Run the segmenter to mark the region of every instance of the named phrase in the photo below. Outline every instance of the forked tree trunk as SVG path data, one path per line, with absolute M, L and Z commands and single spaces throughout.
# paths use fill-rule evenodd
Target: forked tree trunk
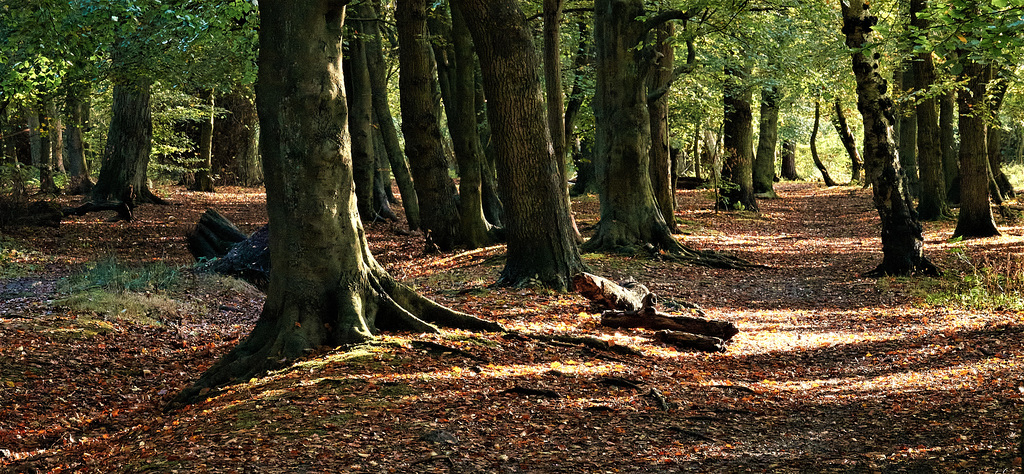
M 814 164 L 821 174 L 825 184 L 830 187 L 837 186 L 837 184 L 830 176 L 824 164 L 820 158 L 817 149 L 817 137 L 819 129 L 820 119 L 820 103 L 816 99 L 815 104 L 815 112 L 813 125 L 810 140 L 810 150 Z
M 969 238 L 978 238 L 1000 235 L 995 223 L 991 208 L 989 190 L 990 174 L 987 149 L 986 118 L 980 112 L 987 88 L 986 73 L 987 67 L 969 60 L 964 67 L 964 74 L 968 79 L 967 88 L 959 92 L 958 96 L 960 144 L 959 154 L 960 170 L 960 209 L 954 236 Z
M 654 196 L 649 173 L 650 126 L 647 105 L 646 83 L 651 52 L 641 47 L 649 28 L 642 20 L 647 15 L 641 0 L 596 0 L 595 5 L 596 75 L 597 81 L 593 107 L 597 127 L 595 160 L 600 196 L 600 219 L 595 233 L 583 248 L 589 251 L 603 250 L 615 251 L 649 244 L 658 249 L 677 251 L 683 248 L 673 237 Z
M 774 190 L 776 159 L 776 150 L 778 142 L 779 103 L 780 93 L 777 87 L 769 86 L 762 90 L 761 97 L 758 144 L 754 160 L 753 175 L 754 192 L 760 197 L 771 198 L 778 197 Z
M 572 228 L 568 205 L 547 131 L 545 106 L 542 101 L 538 59 L 524 15 L 515 0 L 459 0 L 454 3 L 462 13 L 472 33 L 482 72 L 497 168 L 506 215 L 507 260 L 498 282 L 507 285 L 538 284 L 558 290 L 572 289 L 571 277 L 582 269 L 582 262 Z
M 449 310 L 426 299 L 391 278 L 370 254 L 354 201 L 350 141 L 346 128 L 347 112 L 342 75 L 343 4 L 329 0 L 262 0 L 259 6 L 261 19 L 259 70 L 257 97 L 262 134 L 261 147 L 266 169 L 272 271 L 264 310 L 249 336 L 206 371 L 196 384 L 179 394 L 173 404 L 193 403 L 210 389 L 254 377 L 304 356 L 311 348 L 344 346 L 372 338 L 379 330 L 390 329 L 436 332 L 438 324 L 485 330 L 500 330 L 500 325 Z
M 834 107 L 835 114 L 833 124 L 850 159 L 851 165 L 851 184 L 863 182 L 863 162 L 857 148 L 856 141 L 849 127 L 843 107 L 840 98 L 835 98 Z
M 923 254 L 923 239 L 922 228 L 912 209 L 912 204 L 904 186 L 892 133 L 893 123 L 895 119 L 892 100 L 886 93 L 886 81 L 878 72 L 878 61 L 863 48 L 874 41 L 873 27 L 878 19 L 868 11 L 867 4 L 862 0 L 850 0 L 841 4 L 843 17 L 843 32 L 846 38 L 846 44 L 852 51 L 852 64 L 857 84 L 858 108 L 862 114 L 865 133 L 864 155 L 867 181 L 873 185 L 873 200 L 880 217 L 883 260 L 869 275 L 904 275 L 917 272 L 938 273 L 937 269 Z
M 396 18 L 400 50 L 399 60 L 401 69 L 400 82 L 402 122 L 406 154 L 409 158 L 420 210 L 421 226 L 428 237 L 428 250 L 431 244 L 442 250 L 450 250 L 458 244 L 461 228 L 459 217 L 457 191 L 449 173 L 448 159 L 442 144 L 438 107 L 433 96 L 432 85 L 436 80 L 436 69 L 431 58 L 431 50 L 426 24 L 426 0 L 398 0 L 396 7 Z
M 150 191 L 146 174 L 150 157 L 152 133 L 152 121 L 150 105 L 150 83 L 143 81 L 134 83 L 115 84 L 113 91 L 112 115 L 98 180 L 92 191 L 92 198 L 96 201 L 122 200 L 125 195 L 134 194 L 136 203 L 152 203 L 167 204 L 164 200 L 156 196 Z

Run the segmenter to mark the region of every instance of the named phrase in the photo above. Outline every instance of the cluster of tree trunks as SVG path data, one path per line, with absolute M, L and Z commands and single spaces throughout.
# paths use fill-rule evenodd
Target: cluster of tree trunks
M 703 318 L 704 312 L 694 305 L 690 305 L 697 316 L 673 315 L 655 310 L 656 297 L 645 286 L 636 284 L 620 285 L 601 277 L 584 272 L 576 275 L 574 279 L 576 290 L 582 295 L 597 304 L 608 309 L 602 313 L 601 322 L 603 326 L 617 328 L 644 328 L 658 331 L 651 336 L 655 339 L 678 348 L 711 352 L 722 352 L 726 350 L 725 343 L 739 332 L 735 325 L 728 321 Z

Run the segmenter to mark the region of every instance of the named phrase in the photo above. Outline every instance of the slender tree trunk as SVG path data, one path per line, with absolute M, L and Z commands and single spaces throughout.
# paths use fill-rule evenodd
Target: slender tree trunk
M 571 190 L 571 194 L 576 195 L 597 192 L 595 180 L 594 163 L 584 151 L 583 144 L 586 138 L 578 137 L 576 131 L 576 124 L 585 99 L 590 96 L 584 91 L 587 67 L 590 61 L 590 33 L 586 22 L 580 21 L 578 25 L 579 42 L 574 56 L 573 67 L 574 72 L 573 85 L 565 107 L 564 122 L 564 128 L 566 136 L 566 143 L 572 143 L 572 158 L 576 172 L 576 180 Z
M 723 92 L 724 108 L 724 147 L 727 154 L 722 174 L 724 180 L 738 187 L 723 193 L 730 200 L 729 205 L 738 204 L 744 209 L 757 212 L 758 208 L 753 187 L 753 152 L 752 97 L 751 89 L 745 83 L 749 73 L 749 66 L 738 66 L 730 64 L 726 66 L 726 79 Z
M 45 106 L 45 102 L 40 102 L 37 115 L 38 119 L 38 141 L 39 163 L 36 165 L 39 171 L 40 192 L 47 194 L 54 194 L 59 191 L 54 180 L 54 159 L 52 142 L 54 138 L 53 118 L 48 112 L 49 107 Z
M 209 90 L 203 94 L 209 108 L 209 112 L 200 126 L 199 151 L 199 159 L 203 163 L 203 167 L 196 173 L 194 182 L 191 188 L 192 191 L 209 192 L 215 192 L 213 173 L 213 142 L 215 115 L 215 99 L 213 90 Z
M 435 246 L 442 250 L 450 250 L 459 243 L 461 226 L 455 185 L 449 175 L 448 161 L 442 142 L 437 105 L 433 97 L 432 84 L 436 77 L 435 65 L 431 60 L 429 39 L 426 26 L 426 0 L 398 0 L 396 10 L 396 17 L 400 50 L 400 81 L 402 124 L 406 147 L 406 155 L 410 157 L 411 171 L 416 184 L 416 192 L 420 209 L 421 226 L 427 235 L 429 248 Z
M 263 312 L 249 336 L 210 368 L 194 386 L 180 393 L 174 403 L 191 403 L 212 388 L 253 377 L 286 364 L 319 347 L 338 347 L 366 340 L 383 328 L 436 333 L 438 324 L 474 329 L 499 330 L 501 326 L 443 308 L 392 279 L 370 254 L 355 205 L 349 138 L 346 130 L 347 114 L 341 66 L 344 10 L 342 3 L 326 0 L 260 0 L 260 53 L 257 92 L 267 184 L 267 203 L 270 222 L 270 280 Z
M 782 148 L 783 148 L 781 170 L 781 178 L 789 180 L 796 180 L 800 179 L 797 173 L 796 158 L 796 143 L 791 140 L 784 140 Z
M 584 269 L 573 231 L 562 180 L 559 175 L 545 120 L 546 115 L 541 93 L 538 58 L 524 15 L 515 0 L 457 0 L 457 4 L 472 32 L 481 65 L 499 177 L 502 184 L 502 198 L 507 210 L 506 232 L 508 244 L 507 261 L 498 282 L 507 285 L 540 284 L 560 291 L 572 288 L 572 276 Z
M 815 103 L 815 115 L 810 140 L 810 150 L 814 164 L 821 174 L 825 184 L 830 187 L 837 186 L 837 184 L 830 176 L 824 164 L 821 160 L 818 153 L 816 144 L 820 121 L 820 102 L 816 100 Z
M 955 194 L 955 199 L 950 199 L 950 193 L 954 186 L 959 180 L 959 163 L 957 145 L 955 134 L 955 124 L 957 120 L 957 114 L 955 113 L 956 97 L 956 91 L 949 91 L 939 97 L 939 141 L 947 200 L 953 203 L 959 204 L 959 189 Z
M 152 133 L 152 122 L 150 106 L 150 85 L 147 81 L 128 84 L 115 84 L 113 92 L 112 115 L 106 144 L 104 149 L 100 174 L 92 193 L 92 198 L 97 201 L 122 200 L 127 196 L 134 195 L 136 203 L 155 203 L 166 204 L 164 200 L 152 194 L 148 186 L 147 171 L 150 157 Z
M 918 139 L 917 144 L 918 160 L 920 168 L 921 190 L 917 211 L 920 219 L 925 221 L 941 219 L 952 215 L 946 200 L 946 188 L 943 173 L 939 134 L 939 116 L 937 112 L 937 102 L 934 96 L 926 94 L 919 101 L 916 108 Z M 935 73 L 931 52 L 917 53 L 914 63 L 915 90 L 929 90 L 935 81 Z M 911 25 L 923 31 L 927 31 L 929 22 L 918 15 L 926 6 L 926 0 L 910 0 Z
M 455 156 L 458 162 L 460 178 L 459 189 L 459 202 L 462 231 L 462 241 L 467 248 L 475 248 L 487 246 L 495 241 L 491 226 L 486 219 L 483 207 L 483 191 L 484 151 L 479 141 L 476 117 L 476 77 L 477 61 L 471 34 L 465 21 L 458 9 L 453 8 L 451 12 L 452 24 L 450 36 L 454 52 L 454 67 L 451 72 L 451 98 L 446 104 L 449 128 L 452 139 Z
M 987 86 L 987 66 L 968 60 L 963 69 L 963 73 L 968 79 L 967 87 L 958 94 L 960 145 L 959 153 L 960 171 L 960 209 L 956 228 L 954 232 L 954 237 L 977 238 L 1000 235 L 995 223 L 991 208 L 989 191 L 990 173 L 987 149 L 987 136 L 985 128 L 985 116 L 979 112 L 982 108 Z
M 381 14 L 381 0 L 373 0 L 373 10 L 374 16 L 371 21 L 367 21 L 364 34 L 368 35 L 367 65 L 373 90 L 372 96 L 375 119 L 383 139 L 388 159 L 402 199 L 402 203 L 409 229 L 414 230 L 421 228 L 419 204 L 409 165 L 401 146 L 388 100 L 386 70 L 383 52 L 383 43 L 377 19 Z
M 26 121 L 28 126 L 30 157 L 30 162 L 31 166 L 38 168 L 42 165 L 42 159 L 43 133 L 41 127 L 41 118 L 37 108 L 31 107 L 25 107 L 25 113 Z
M 372 6 L 368 3 L 362 2 L 353 6 L 355 20 L 350 21 L 346 28 L 347 56 L 343 59 L 348 108 L 348 125 L 352 149 L 352 162 L 354 177 L 357 209 L 364 223 L 380 219 L 375 211 L 373 199 L 376 165 L 372 128 L 373 120 L 372 89 L 367 64 L 367 46 L 363 32 L 367 30 L 367 25 Z
M 987 146 L 989 165 L 1001 200 L 1011 199 L 1015 197 L 1015 192 L 1011 183 L 1003 170 L 1002 163 L 1002 143 L 1003 131 L 999 117 L 999 112 L 1009 84 L 1006 79 L 1000 77 L 1001 75 L 995 66 L 989 66 L 988 71 L 988 82 L 992 85 L 988 94 L 988 114 L 990 121 L 987 125 Z
M 937 269 L 923 254 L 923 239 L 922 228 L 914 213 L 909 195 L 905 190 L 892 131 L 894 116 L 893 103 L 886 93 L 886 82 L 878 73 L 878 60 L 865 51 L 864 46 L 874 42 L 872 27 L 877 23 L 877 18 L 870 14 L 864 0 L 850 0 L 841 4 L 846 45 L 852 50 L 852 62 L 857 84 L 858 108 L 862 115 L 865 133 L 864 152 L 866 179 L 872 184 L 874 204 L 880 215 L 883 260 L 869 275 L 904 275 L 916 272 L 937 273 Z
M 903 172 L 907 183 L 907 189 L 913 199 L 920 197 L 920 183 L 917 154 L 918 123 L 916 109 L 909 105 L 904 107 L 907 110 L 901 110 L 899 117 L 899 138 L 898 145 L 899 149 L 898 154 Z M 916 81 L 913 63 L 909 60 L 904 63 L 899 82 L 905 94 L 912 92 Z
M 863 162 L 856 145 L 856 141 L 849 127 L 843 107 L 840 99 L 836 98 L 834 104 L 835 114 L 833 124 L 850 159 L 851 163 L 851 184 L 863 182 Z
M 648 99 L 648 110 L 650 119 L 651 137 L 649 172 L 655 200 L 670 231 L 676 233 L 674 176 L 671 169 L 671 160 L 668 117 L 668 94 L 661 94 L 652 100 Z M 674 34 L 674 28 L 669 22 L 655 29 L 656 39 L 656 56 L 649 79 L 648 90 L 658 90 L 668 87 L 673 77 L 675 44 L 670 40 Z
M 56 173 L 66 173 L 63 150 L 64 146 L 64 122 L 54 99 L 49 99 L 46 104 L 47 114 L 51 117 L 50 122 L 50 139 L 52 170 Z
M 90 194 L 93 185 L 87 160 L 85 154 L 83 133 L 87 126 L 85 110 L 88 106 L 86 102 L 86 94 L 81 88 L 72 88 L 68 91 L 65 108 L 67 119 L 66 148 L 65 164 L 69 179 L 69 185 L 65 192 L 69 194 Z
M 769 86 L 762 89 L 761 97 L 759 127 L 759 140 L 754 160 L 753 177 L 754 191 L 759 197 L 770 198 L 777 198 L 774 188 L 776 161 L 776 150 L 778 142 L 779 105 L 780 93 L 776 86 Z

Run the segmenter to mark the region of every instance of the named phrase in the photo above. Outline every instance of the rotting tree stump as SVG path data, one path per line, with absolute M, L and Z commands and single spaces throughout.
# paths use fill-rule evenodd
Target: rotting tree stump
M 230 221 L 214 209 L 207 209 L 201 217 L 196 226 L 186 237 L 190 253 L 200 262 L 197 269 L 237 277 L 246 281 L 265 293 L 269 282 L 270 263 L 269 252 L 269 226 L 264 226 L 247 236 Z

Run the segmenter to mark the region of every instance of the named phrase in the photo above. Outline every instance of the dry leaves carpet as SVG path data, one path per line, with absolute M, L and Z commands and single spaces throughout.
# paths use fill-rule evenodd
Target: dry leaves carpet
M 728 251 L 770 267 L 751 271 L 715 270 L 625 256 L 584 255 L 594 272 L 613 279 L 634 278 L 658 293 L 666 310 L 683 301 L 701 304 L 711 317 L 734 321 L 742 330 L 723 355 L 676 351 L 648 339 L 644 330 L 612 330 L 598 326 L 599 311 L 578 295 L 490 287 L 502 265 L 501 248 L 424 256 L 421 236 L 401 236 L 393 223 L 367 225 L 376 256 L 397 276 L 443 303 L 529 333 L 590 335 L 638 350 L 641 355 L 493 334 L 450 332 L 442 336 L 388 334 L 375 344 L 343 351 L 325 350 L 292 367 L 228 389 L 226 393 L 179 411 L 164 412 L 164 403 L 245 335 L 260 312 L 263 295 L 238 281 L 181 271 L 173 288 L 130 292 L 148 310 L 130 318 L 126 308 L 72 305 L 60 280 L 112 255 L 125 266 L 160 263 L 174 267 L 191 264 L 182 237 L 206 207 L 214 207 L 249 231 L 266 221 L 262 194 L 253 189 L 223 188 L 216 195 L 163 189 L 173 206 L 142 206 L 134 223 L 109 223 L 102 214 L 69 219 L 58 229 L 14 229 L 3 237 L 4 278 L 0 282 L 0 472 L 179 472 L 183 473 L 404 472 L 1000 472 L 1019 468 L 1022 338 L 1021 313 L 1004 308 L 977 310 L 926 303 L 913 280 L 859 278 L 880 261 L 879 229 L 868 191 L 850 187 L 824 189 L 808 183 L 783 183 L 777 188 L 782 199 L 761 201 L 762 214 L 713 212 L 708 191 L 679 192 L 680 240 L 693 247 Z M 953 274 L 968 272 L 977 259 L 1020 261 L 1024 230 L 1013 222 L 1000 222 L 1004 237 L 949 243 L 953 222 L 927 224 L 926 254 Z M 574 204 L 584 234 L 596 222 L 596 197 Z M 662 394 L 670 409 L 663 410 L 652 393 Z M 512 389 L 536 389 L 533 396 Z

